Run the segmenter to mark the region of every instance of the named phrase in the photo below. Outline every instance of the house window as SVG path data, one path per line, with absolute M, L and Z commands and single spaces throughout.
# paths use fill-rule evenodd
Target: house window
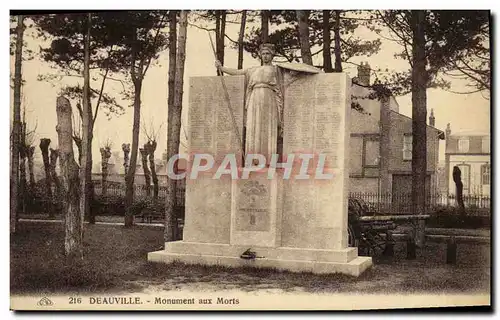
M 350 175 L 357 176 L 362 176 L 363 170 L 363 137 L 352 137 L 351 135 L 350 142 L 350 146 L 349 154 L 350 158 L 349 165 L 350 171 Z
M 483 138 L 482 141 L 482 152 L 485 153 L 490 153 L 490 138 Z
M 379 141 L 371 140 L 366 140 L 365 143 L 365 166 L 378 166 L 379 164 L 379 158 L 380 150 Z
M 412 160 L 412 136 L 410 135 L 404 135 L 403 146 L 403 160 Z
M 349 154 L 350 158 L 349 165 L 349 173 L 351 177 L 378 177 L 379 173 L 380 159 L 380 144 L 377 136 L 371 134 L 367 135 L 358 135 L 350 137 L 350 149 Z
M 461 180 L 463 185 L 463 189 L 466 190 L 470 189 L 469 188 L 470 180 L 470 165 L 464 164 L 460 164 L 462 165 L 458 165 L 459 170 L 460 168 L 461 174 Z
M 459 152 L 468 152 L 469 150 L 469 139 L 467 138 L 460 138 L 458 142 L 458 148 Z
M 364 177 L 378 177 L 379 173 L 380 153 L 380 146 L 379 141 L 372 138 L 365 138 L 364 143 L 364 152 L 363 173 Z
M 491 174 L 490 173 L 490 165 L 488 164 L 484 164 L 482 165 L 481 166 L 481 184 L 484 185 L 490 185 Z

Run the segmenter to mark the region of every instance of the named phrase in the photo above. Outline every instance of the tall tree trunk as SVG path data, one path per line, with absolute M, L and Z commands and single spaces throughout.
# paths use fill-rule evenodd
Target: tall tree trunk
M 413 10 L 411 15 L 413 39 L 412 58 L 413 62 L 412 75 L 412 132 L 413 136 L 412 157 L 412 204 L 413 214 L 421 215 L 425 214 L 425 205 L 427 190 L 425 190 L 426 185 L 427 161 L 426 157 L 427 153 L 426 120 L 426 97 L 427 79 L 425 46 L 426 42 L 424 25 L 425 21 L 425 12 L 421 10 Z M 417 223 L 416 238 L 416 244 L 421 247 L 424 243 L 425 237 L 424 233 L 425 223 L 425 219 Z
M 131 210 L 134 198 L 134 185 L 135 173 L 137 164 L 138 146 L 139 140 L 140 120 L 141 98 L 142 82 L 142 78 L 137 79 L 139 80 L 134 81 L 134 109 L 133 132 L 130 165 L 126 181 L 126 192 L 125 205 L 127 212 L 125 216 L 125 227 L 131 227 L 134 223 L 134 214 Z
M 51 178 L 55 185 L 55 193 L 58 199 L 60 198 L 62 190 L 61 189 L 61 183 L 57 175 L 56 170 L 56 166 L 57 160 L 59 156 L 59 150 L 50 148 L 50 164 L 49 166 Z
M 90 202 L 92 198 L 91 178 L 92 162 L 92 154 L 91 145 L 93 128 L 92 127 L 93 115 L 90 100 L 90 43 L 91 21 L 91 13 L 87 14 L 86 32 L 84 40 L 84 65 L 83 76 L 84 80 L 83 91 L 83 99 L 82 138 L 82 146 L 80 176 L 81 187 L 80 210 L 83 214 L 86 220 L 90 223 L 95 223 L 95 218 L 91 215 L 90 206 Z
M 108 166 L 108 161 L 111 155 L 111 152 L 109 147 L 104 147 L 106 148 L 100 148 L 101 158 L 101 175 L 102 173 L 101 180 L 101 194 L 104 196 L 108 195 L 107 194 L 107 186 Z
M 169 13 L 169 58 L 168 81 L 168 115 L 167 124 L 171 117 L 170 114 L 173 109 L 174 100 L 175 92 L 175 70 L 176 62 L 177 40 L 177 10 L 170 10 Z
M 158 200 L 159 189 L 157 173 L 156 174 L 156 169 L 154 153 L 155 153 L 157 145 L 156 141 L 152 140 L 154 141 L 147 141 L 149 142 L 145 145 L 145 149 L 149 157 L 149 163 L 153 185 L 153 198 L 155 202 Z
M 147 157 L 148 159 L 148 152 L 146 149 L 146 145 L 144 145 L 144 148 L 140 148 L 139 150 L 141 154 L 142 165 L 143 169 L 144 176 L 146 189 L 146 193 L 147 197 L 151 197 L 151 181 L 150 170 L 149 172 Z
M 26 154 L 23 146 L 21 146 L 19 172 L 19 187 L 18 191 L 20 198 L 18 211 L 22 213 L 25 213 L 26 200 L 27 196 L 26 190 L 27 190 L 26 166 Z
M 312 60 L 312 56 L 310 48 L 309 35 L 309 24 L 308 20 L 309 12 L 308 10 L 297 10 L 296 12 L 298 23 L 299 36 L 300 42 L 302 61 L 303 63 L 311 65 L 313 64 Z
M 137 163 L 138 147 L 139 140 L 140 118 L 141 99 L 142 79 L 134 82 L 134 109 L 133 132 L 131 154 L 130 165 L 127 176 L 126 183 L 126 192 L 125 205 L 127 209 L 127 213 L 125 217 L 125 227 L 131 227 L 134 222 L 134 218 L 133 214 L 130 210 L 132 206 L 134 197 L 134 183 L 136 167 Z
M 334 49 L 335 59 L 335 66 L 334 71 L 337 72 L 342 72 L 342 68 L 341 49 L 341 45 L 340 24 L 340 17 L 341 11 L 339 10 L 335 10 L 335 14 L 334 35 L 335 39 L 334 37 L 335 45 Z
M 28 159 L 29 179 L 30 189 L 33 190 L 34 190 L 36 181 L 35 183 L 34 168 L 34 155 L 35 147 L 33 146 L 29 146 L 27 155 Z
M 269 17 L 270 13 L 269 10 L 261 10 L 261 43 L 268 43 L 269 41 Z
M 22 121 L 21 126 L 21 133 L 20 138 L 19 155 L 20 159 L 19 170 L 19 186 L 20 204 L 20 208 L 17 210 L 25 214 L 26 196 L 27 198 L 26 189 L 27 184 L 26 167 L 26 159 L 27 155 L 26 138 L 26 123 Z
M 22 55 L 24 26 L 24 16 L 20 14 L 17 18 L 16 40 L 15 59 L 14 94 L 13 118 L 12 141 L 11 167 L 10 186 L 11 193 L 10 196 L 10 233 L 15 233 L 16 229 L 18 202 L 19 198 L 18 194 L 19 176 L 19 155 L 20 141 L 21 119 L 21 97 L 22 75 Z
M 175 95 L 175 83 L 177 52 L 177 11 L 175 10 L 170 11 L 169 32 L 169 59 L 168 82 L 168 94 L 167 145 L 167 153 L 166 157 L 168 163 L 169 156 L 175 152 L 175 129 L 174 121 L 180 121 L 181 118 L 177 115 L 178 111 L 176 110 L 174 105 Z M 176 195 L 176 187 L 172 187 L 171 184 L 175 184 L 175 181 L 171 181 L 167 175 L 167 192 L 166 197 L 165 220 L 164 241 L 166 242 L 175 240 L 176 227 L 174 211 Z
M 175 93 L 172 108 L 169 107 L 169 112 L 167 142 L 167 159 L 170 159 L 174 155 L 178 154 L 179 150 L 181 124 L 182 108 L 183 84 L 184 68 L 187 31 L 187 11 L 182 10 L 180 15 L 179 24 L 179 36 L 177 50 L 177 55 L 175 75 Z M 175 231 L 175 215 L 176 193 L 177 185 L 176 181 L 167 177 L 167 189 L 165 211 L 165 232 L 164 237 L 166 242 L 175 240 L 176 236 Z
M 52 181 L 50 168 L 49 153 L 49 147 L 51 140 L 47 138 L 41 138 L 39 146 L 41 150 L 44 167 L 45 177 L 47 205 L 46 209 L 49 213 L 49 217 L 54 217 L 53 199 L 52 190 Z
M 69 100 L 63 97 L 58 97 L 56 106 L 57 116 L 57 125 L 56 130 L 58 134 L 58 142 L 59 146 L 63 196 L 63 212 L 65 216 L 64 222 L 65 226 L 65 237 L 64 244 L 66 256 L 71 259 L 76 258 L 83 259 L 83 212 L 80 211 L 80 194 L 79 167 L 74 159 L 72 135 L 72 110 Z
M 224 65 L 225 42 L 225 38 L 226 18 L 226 10 L 220 10 L 220 20 L 221 20 L 220 24 L 220 28 L 217 41 L 217 50 L 216 48 L 218 60 Z
M 242 69 L 243 67 L 243 43 L 245 31 L 246 22 L 247 10 L 242 10 L 242 15 L 240 27 L 238 41 L 238 69 Z
M 331 49 L 330 26 L 330 10 L 323 10 L 323 64 L 323 68 L 325 73 L 329 73 L 333 72 L 332 64 L 331 59 Z
M 220 47 L 219 37 L 221 30 L 221 10 L 216 10 L 215 13 L 215 20 L 216 24 L 215 31 L 215 43 L 216 49 L 215 47 L 216 55 L 216 59 L 222 63 L 224 62 L 220 61 L 220 50 L 219 45 Z M 220 70 L 217 70 L 217 75 L 221 77 L 222 73 Z

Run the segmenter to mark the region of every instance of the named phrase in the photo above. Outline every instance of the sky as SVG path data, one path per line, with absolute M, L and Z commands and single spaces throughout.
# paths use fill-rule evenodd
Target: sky
M 54 84 L 36 80 L 40 74 L 61 73 L 48 64 L 36 58 L 23 64 L 23 77 L 26 82 L 23 93 L 28 122 L 32 124 L 36 123 L 36 146 L 40 138 L 49 138 L 53 141 L 51 147 L 57 147 L 56 118 L 55 103 L 60 87 L 65 84 L 83 82 L 77 78 L 65 78 L 60 82 Z M 427 94 L 428 116 L 432 108 L 436 119 L 436 127 L 444 131 L 448 122 L 451 124 L 452 133 L 460 131 L 490 132 L 490 101 L 484 98 L 480 93 L 463 95 L 456 94 L 437 89 L 428 89 Z M 166 149 L 168 51 L 164 51 L 159 57 L 158 64 L 150 67 L 143 82 L 141 121 L 151 129 L 159 130 L 158 137 L 157 158 Z M 189 25 L 187 35 L 183 105 L 183 125 L 187 124 L 187 116 L 189 89 L 189 76 L 215 76 L 214 58 L 207 32 Z M 99 150 L 109 139 L 112 143 L 112 151 L 121 151 L 121 143 L 131 143 L 132 135 L 133 107 L 128 107 L 132 102 L 124 102 L 125 112 L 122 116 L 114 116 L 109 119 L 101 112 L 96 121 L 93 144 L 93 160 L 96 165 L 100 160 Z M 394 58 L 394 54 L 400 51 L 399 44 L 382 39 L 382 47 L 378 54 L 368 57 L 357 57 L 350 60 L 355 63 L 368 62 L 372 69 L 404 70 L 409 68 L 406 61 Z M 237 64 L 237 52 L 226 39 L 225 66 L 236 68 Z M 400 107 L 400 113 L 411 117 L 411 94 L 396 98 Z M 28 36 L 24 38 L 31 49 L 38 51 L 39 46 L 47 46 L 41 40 Z M 239 24 L 228 23 L 226 33 L 231 39 L 236 39 L 239 31 Z M 244 68 L 260 65 L 259 61 L 252 58 L 248 52 L 244 55 Z M 363 28 L 359 28 L 356 35 L 364 39 L 374 39 L 376 35 Z M 106 91 L 112 94 L 120 91 L 121 84 L 109 80 Z M 456 80 L 452 84 L 454 91 L 466 91 L 465 82 Z M 358 73 L 354 65 L 344 64 L 344 69 L 352 78 Z M 444 161 L 444 142 L 440 147 L 440 161 Z M 144 133 L 141 131 L 140 144 L 146 143 Z M 93 81 L 91 86 L 96 87 L 101 83 Z M 181 142 L 185 144 L 184 135 L 181 131 Z M 246 31 L 250 31 L 252 25 L 248 25 Z M 11 57 L 11 70 L 13 70 L 13 61 Z

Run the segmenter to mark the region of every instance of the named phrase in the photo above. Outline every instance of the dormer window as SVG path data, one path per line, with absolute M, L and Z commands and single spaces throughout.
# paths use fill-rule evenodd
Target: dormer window
M 490 153 L 490 139 L 488 136 L 487 138 L 483 138 L 482 141 L 482 152 L 485 153 Z
M 460 152 L 464 153 L 469 151 L 469 139 L 467 138 L 460 138 L 458 142 L 458 148 L 459 152 Z

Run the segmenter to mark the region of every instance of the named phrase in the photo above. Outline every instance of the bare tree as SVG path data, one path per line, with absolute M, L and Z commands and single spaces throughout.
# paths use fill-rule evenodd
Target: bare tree
M 81 167 L 82 163 L 82 157 L 83 153 L 82 148 L 82 138 L 83 140 L 82 132 L 82 128 L 83 110 L 80 103 L 76 103 L 76 107 L 79 112 L 79 117 L 75 117 L 73 113 L 73 140 L 75 143 L 77 147 L 78 153 L 78 163 Z
M 61 195 L 62 190 L 61 189 L 61 184 L 56 172 L 56 166 L 57 160 L 59 156 L 59 150 L 50 148 L 50 160 L 49 167 L 51 179 L 54 183 L 55 185 L 55 193 L 57 196 L 58 199 Z
M 45 176 L 46 192 L 46 197 L 48 201 L 48 205 L 49 217 L 54 217 L 54 211 L 52 207 L 53 198 L 52 191 L 52 180 L 50 168 L 49 151 L 49 147 L 51 140 L 47 138 L 41 138 L 39 146 L 41 150 L 44 167 Z
M 163 124 L 160 125 L 158 129 L 155 129 L 152 123 L 148 126 L 145 125 L 147 124 L 143 124 L 143 132 L 147 139 L 147 143 L 143 145 L 145 154 L 149 157 L 149 165 L 148 174 L 150 174 L 153 181 L 153 197 L 154 201 L 158 201 L 159 189 L 159 184 L 158 177 L 156 171 L 155 157 L 155 153 L 157 145 L 157 138 Z M 147 162 L 143 160 L 143 166 L 147 166 Z M 147 183 L 149 188 L 149 179 Z M 149 190 L 146 191 L 149 192 Z M 150 193 L 147 194 L 150 195 Z
M 26 188 L 27 184 L 26 169 L 26 160 L 27 156 L 26 141 L 25 136 L 26 138 L 26 123 L 23 121 L 21 124 L 21 129 L 19 149 L 19 186 L 20 204 L 21 206 L 20 211 L 24 213 L 25 211 Z
M 20 179 L 21 177 L 22 190 L 21 194 L 25 194 L 27 185 L 26 179 L 25 159 L 29 160 L 28 161 L 29 181 L 29 188 L 30 192 L 34 189 L 35 185 L 34 170 L 33 172 L 34 167 L 33 158 L 35 149 L 34 145 L 35 134 L 37 126 L 36 122 L 34 128 L 30 128 L 26 118 L 26 105 L 23 109 L 22 120 L 21 141 L 20 148 L 21 166 L 20 170 L 21 172 Z
M 159 186 L 158 177 L 156 171 L 155 157 L 154 154 L 156 150 L 157 144 L 156 139 L 149 139 L 147 143 L 146 143 L 144 147 L 148 155 L 149 159 L 149 163 L 151 175 L 153 182 L 153 197 L 154 201 L 158 201 L 159 190 Z
M 83 214 L 80 210 L 80 194 L 79 167 L 74 159 L 72 135 L 72 112 L 69 100 L 61 96 L 57 98 L 56 110 L 57 112 L 57 125 L 56 130 L 58 134 L 58 139 L 60 154 L 60 165 L 62 180 L 63 198 L 63 212 L 65 215 L 65 239 L 64 243 L 65 249 L 65 253 L 68 258 L 83 258 L 83 225 L 84 219 Z
M 148 167 L 148 155 L 147 144 L 144 144 L 144 147 L 139 149 L 141 156 L 141 158 L 143 170 L 145 182 L 146 192 L 147 197 L 151 197 L 151 175 L 150 171 Z
M 129 160 L 130 148 L 130 144 L 127 144 L 123 143 L 122 146 L 122 150 L 124 154 L 124 162 L 123 164 L 124 166 L 125 182 L 127 179 L 129 167 Z
M 34 173 L 34 156 L 35 146 L 31 145 L 30 145 L 28 149 L 27 157 L 28 157 L 29 178 L 30 183 L 29 184 L 32 191 L 35 187 L 35 182 L 36 184 Z
M 101 191 L 102 189 L 101 194 L 104 196 L 108 195 L 107 194 L 107 185 L 108 167 L 108 163 L 109 159 L 111 156 L 111 142 L 108 140 L 105 145 L 105 146 L 100 148 L 101 158 Z

